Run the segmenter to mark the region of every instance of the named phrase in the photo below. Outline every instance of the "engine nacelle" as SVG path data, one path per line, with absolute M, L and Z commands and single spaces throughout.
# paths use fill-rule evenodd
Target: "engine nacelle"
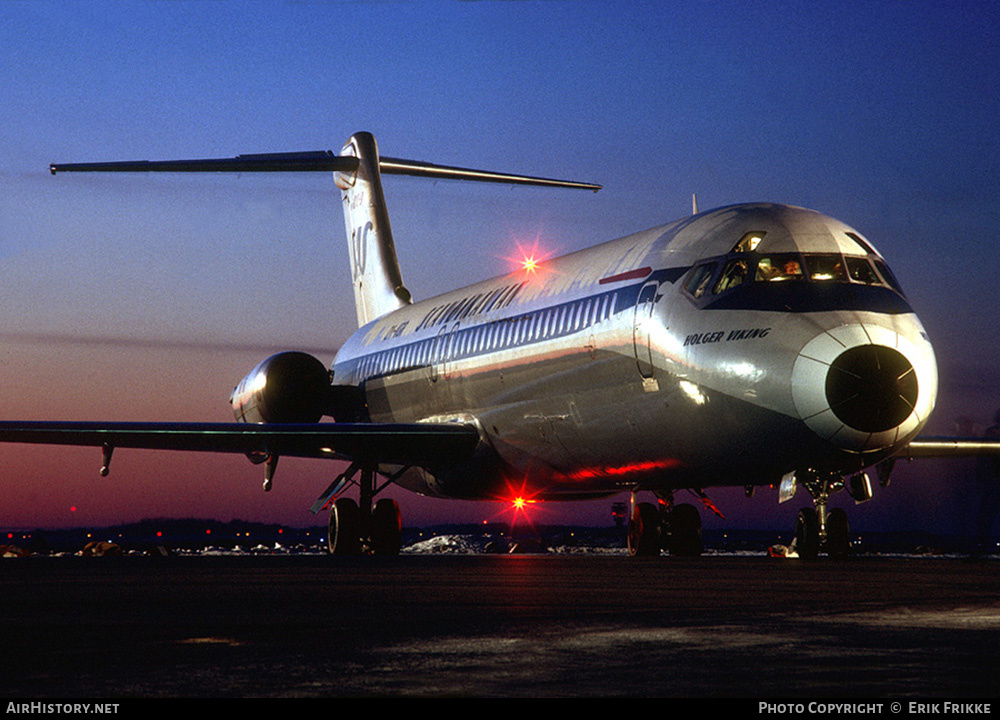
M 237 421 L 251 423 L 316 423 L 322 418 L 328 406 L 330 390 L 330 379 L 327 369 L 320 360 L 306 353 L 290 351 L 273 355 L 256 366 L 234 389 L 230 401 Z

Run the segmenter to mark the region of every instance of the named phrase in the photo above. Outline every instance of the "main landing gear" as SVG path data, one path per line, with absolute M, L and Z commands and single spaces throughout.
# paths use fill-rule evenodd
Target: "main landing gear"
M 338 498 L 331 508 L 329 517 L 328 546 L 329 553 L 335 555 L 357 555 L 369 553 L 379 555 L 398 555 L 401 545 L 401 515 L 399 507 L 395 500 L 386 498 L 378 501 L 365 518 L 365 513 L 352 498 Z
M 360 503 L 346 497 L 340 497 L 330 507 L 328 534 L 328 552 L 334 555 L 358 555 L 362 554 L 397 555 L 401 547 L 401 515 L 399 507 L 395 500 L 384 498 L 373 503 L 374 497 L 380 489 L 375 487 L 376 469 L 372 466 L 360 466 L 356 463 L 337 479 L 328 491 L 316 503 L 325 506 L 329 498 L 338 493 L 360 472 L 358 483 L 360 487 Z
M 689 504 L 673 504 L 673 493 L 658 493 L 658 503 L 636 502 L 633 494 L 632 509 L 628 529 L 628 548 L 630 556 L 658 556 L 664 547 L 673 556 L 700 556 L 703 548 L 701 519 L 697 508 Z

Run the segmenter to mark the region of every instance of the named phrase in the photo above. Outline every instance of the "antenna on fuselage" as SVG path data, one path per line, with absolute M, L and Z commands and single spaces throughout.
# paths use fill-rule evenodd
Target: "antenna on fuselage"
M 697 215 L 699 211 L 698 208 L 697 196 L 695 192 L 692 195 L 692 214 Z

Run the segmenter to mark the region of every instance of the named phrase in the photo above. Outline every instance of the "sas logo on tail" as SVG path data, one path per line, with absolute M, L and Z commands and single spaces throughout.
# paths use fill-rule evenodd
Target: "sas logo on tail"
M 368 235 L 374 226 L 369 220 L 363 227 L 355 227 L 352 233 L 350 243 L 350 252 L 352 264 L 352 277 L 355 281 L 364 274 L 366 265 L 366 256 L 368 240 Z

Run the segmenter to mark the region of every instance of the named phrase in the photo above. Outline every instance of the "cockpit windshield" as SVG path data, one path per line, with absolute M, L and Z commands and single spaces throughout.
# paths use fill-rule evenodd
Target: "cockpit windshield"
M 805 278 L 802 267 L 802 261 L 799 254 L 787 253 L 763 256 L 758 260 L 755 281 L 771 282 L 793 280 L 801 280 Z
M 731 288 L 741 284 L 748 278 L 750 264 L 746 258 L 739 258 L 741 259 L 732 260 L 727 263 L 716 284 L 713 290 L 714 294 L 719 294 Z
M 845 257 L 848 272 L 852 281 L 870 285 L 876 285 L 880 283 L 879 278 L 871 264 L 865 258 L 851 257 Z
M 761 254 L 738 247 L 734 253 L 698 264 L 689 277 L 684 289 L 696 300 L 710 294 L 716 296 L 747 284 L 766 283 L 854 284 L 890 287 L 902 295 L 902 291 L 889 270 L 879 258 L 828 253 L 771 253 Z

